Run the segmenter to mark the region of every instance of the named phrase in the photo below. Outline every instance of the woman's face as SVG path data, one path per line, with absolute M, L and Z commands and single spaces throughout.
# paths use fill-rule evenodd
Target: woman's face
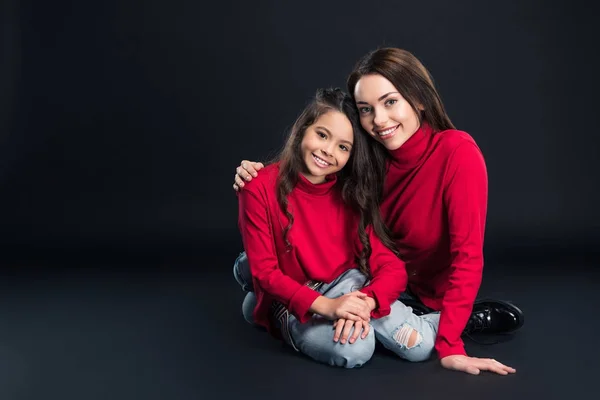
M 417 131 L 420 126 L 418 116 L 409 104 L 390 81 L 378 74 L 361 76 L 355 87 L 354 95 L 359 114 L 362 127 L 373 137 L 380 142 L 389 150 L 395 150 L 399 148 Z

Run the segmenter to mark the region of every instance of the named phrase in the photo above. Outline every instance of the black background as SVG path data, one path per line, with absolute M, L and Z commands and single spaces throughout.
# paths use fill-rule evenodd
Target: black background
M 0 168 L 0 238 L 4 255 L 55 257 L 76 251 L 111 250 L 134 254 L 209 256 L 205 249 L 239 249 L 236 201 L 232 188 L 234 169 L 242 159 L 263 160 L 279 150 L 287 129 L 318 86 L 345 86 L 345 79 L 358 57 L 379 46 L 398 46 L 414 52 L 431 71 L 454 124 L 474 136 L 487 158 L 490 193 L 486 243 L 488 257 L 580 256 L 594 250 L 599 230 L 595 112 L 598 63 L 593 59 L 595 36 L 592 15 L 573 1 L 456 2 L 250 2 L 140 1 L 32 2 L 9 0 L 3 7 L 2 126 Z
M 547 399 L 572 397 L 577 389 L 594 391 L 598 374 L 597 313 L 600 276 L 597 266 L 600 231 L 597 120 L 597 22 L 592 8 L 581 1 L 510 0 L 501 2 L 463 1 L 230 1 L 210 2 L 170 0 L 40 1 L 3 0 L 0 4 L 0 395 L 1 399 L 181 399 L 306 397 L 311 389 L 316 397 L 521 398 L 536 394 Z M 413 52 L 430 69 L 454 124 L 474 136 L 486 156 L 489 176 L 489 207 L 485 245 L 486 263 L 481 295 L 513 300 L 526 312 L 526 324 L 513 339 L 491 347 L 466 341 L 468 355 L 495 358 L 518 369 L 514 377 L 472 376 L 443 370 L 437 362 L 409 364 L 381 351 L 359 372 L 329 368 L 295 355 L 262 332 L 251 329 L 240 316 L 241 291 L 231 276 L 231 266 L 242 246 L 237 229 L 237 201 L 232 188 L 234 169 L 242 159 L 265 160 L 279 151 L 288 128 L 317 87 L 345 86 L 345 79 L 359 57 L 378 46 L 398 46 Z

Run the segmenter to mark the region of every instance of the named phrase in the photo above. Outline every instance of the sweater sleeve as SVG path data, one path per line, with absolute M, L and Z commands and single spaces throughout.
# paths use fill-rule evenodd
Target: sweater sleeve
M 275 245 L 269 217 L 267 201 L 259 191 L 260 185 L 246 185 L 246 187 L 238 194 L 239 216 L 238 224 L 254 281 L 263 290 L 285 305 L 301 322 L 305 322 L 313 315 L 308 310 L 319 294 L 315 291 L 285 275 L 279 267 Z
M 371 269 L 372 279 L 369 284 L 360 291 L 373 298 L 377 302 L 377 307 L 372 311 L 371 316 L 376 319 L 386 316 L 391 312 L 390 305 L 397 300 L 401 293 L 406 289 L 407 283 L 407 275 L 404 262 L 399 259 L 393 252 L 384 245 L 375 233 L 370 225 L 367 229 L 372 251 L 369 261 Z
M 461 335 L 470 317 L 473 305 L 481 284 L 483 267 L 483 246 L 487 207 L 488 186 L 487 173 L 484 159 L 478 147 L 473 142 L 467 142 L 458 146 L 450 157 L 445 177 L 444 202 L 447 212 L 450 242 L 451 262 L 448 286 L 443 298 L 438 333 L 435 346 L 440 358 L 455 354 L 466 355 Z

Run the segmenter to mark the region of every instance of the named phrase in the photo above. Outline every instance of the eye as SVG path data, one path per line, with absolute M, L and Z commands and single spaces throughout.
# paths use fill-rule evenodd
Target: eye
M 322 132 L 317 131 L 317 135 L 323 139 L 326 139 L 327 138 L 326 134 L 325 134 Z
M 339 146 L 342 151 L 349 152 L 350 150 L 351 149 L 347 146 L 345 145 L 341 145 Z
M 386 106 L 390 106 L 396 104 L 398 100 L 396 99 L 388 99 L 385 103 Z
M 371 110 L 371 108 L 369 107 L 362 107 L 358 109 L 361 114 L 366 114 L 370 112 Z

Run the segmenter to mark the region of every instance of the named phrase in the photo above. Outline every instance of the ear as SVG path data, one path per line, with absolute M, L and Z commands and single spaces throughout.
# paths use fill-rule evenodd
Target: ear
M 425 107 L 421 104 L 417 104 L 417 109 L 420 111 L 424 111 L 425 109 Z

